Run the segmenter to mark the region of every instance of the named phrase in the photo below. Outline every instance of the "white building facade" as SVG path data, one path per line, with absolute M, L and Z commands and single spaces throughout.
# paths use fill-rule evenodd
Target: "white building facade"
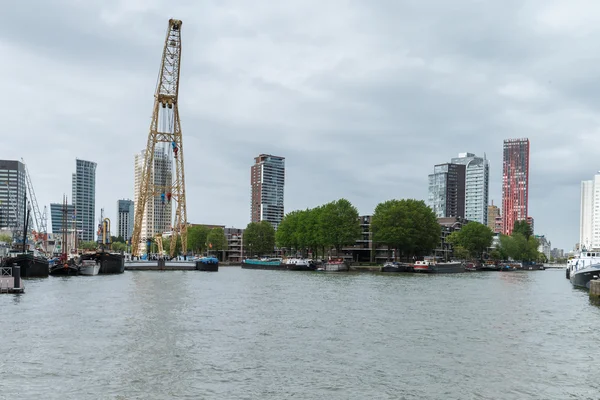
M 600 249 L 600 170 L 592 180 L 581 181 L 580 223 L 580 239 L 579 237 L 580 248 L 584 248 L 588 250 L 595 249 Z
M 118 218 L 117 219 L 117 236 L 122 237 L 125 241 L 129 241 L 132 235 L 133 230 L 134 218 L 134 201 L 127 199 L 121 199 L 123 200 L 118 200 L 117 205 Z
M 156 148 L 154 156 L 154 164 L 151 173 L 151 181 L 159 192 L 148 198 L 142 219 L 142 225 L 140 238 L 144 245 L 147 239 L 151 239 L 157 234 L 171 231 L 172 227 L 172 202 L 168 200 L 167 196 L 172 184 L 172 161 L 166 149 Z M 145 151 L 135 154 L 134 203 L 138 203 L 139 190 L 141 183 Z
M 458 158 L 452 158 L 451 163 L 461 165 L 465 165 L 465 218 L 470 221 L 475 221 L 487 226 L 488 222 L 487 214 L 488 212 L 489 190 L 489 161 L 484 157 L 479 157 L 472 153 L 459 153 Z

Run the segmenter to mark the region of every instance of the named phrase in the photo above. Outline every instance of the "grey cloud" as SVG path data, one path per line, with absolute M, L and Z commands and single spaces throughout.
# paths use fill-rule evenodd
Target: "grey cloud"
M 168 17 L 184 20 L 182 71 L 180 97 L 190 221 L 245 226 L 249 218 L 249 169 L 256 155 L 265 152 L 287 157 L 286 210 L 312 207 L 342 196 L 350 199 L 363 214 L 372 212 L 377 203 L 395 197 L 426 198 L 427 176 L 435 164 L 445 162 L 460 152 L 486 153 L 491 162 L 491 198 L 500 205 L 502 139 L 513 137 L 531 138 L 530 214 L 536 219 L 536 230 L 547 235 L 556 246 L 569 248 L 578 240 L 579 180 L 590 178 L 598 168 L 598 96 L 593 92 L 599 74 L 590 54 L 597 53 L 600 34 L 594 24 L 584 21 L 585 13 L 561 13 L 559 2 L 509 0 L 504 2 L 454 1 L 347 1 L 249 2 L 87 1 L 67 0 L 56 2 L 25 0 L 6 5 L 0 17 L 0 51 L 11 60 L 0 67 L 12 97 L 0 99 L 0 107 L 9 111 L 3 123 L 1 158 L 26 158 L 41 204 L 59 201 L 63 192 L 70 194 L 70 178 L 76 157 L 98 161 L 97 205 L 114 217 L 116 199 L 133 196 L 133 155 L 144 147 L 150 120 L 154 89 Z

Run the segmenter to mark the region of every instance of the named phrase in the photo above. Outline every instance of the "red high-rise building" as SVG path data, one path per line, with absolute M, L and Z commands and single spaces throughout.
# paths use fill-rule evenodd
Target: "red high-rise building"
M 528 194 L 529 172 L 529 161 L 530 143 L 528 138 L 522 139 L 508 139 L 504 140 L 503 154 L 502 210 L 503 234 L 511 235 L 513 228 L 515 221 L 527 220 L 528 214 Z

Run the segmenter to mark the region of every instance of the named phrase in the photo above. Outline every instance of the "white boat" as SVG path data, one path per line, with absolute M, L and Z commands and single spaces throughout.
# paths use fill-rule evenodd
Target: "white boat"
M 585 288 L 589 289 L 591 279 L 600 279 L 600 251 L 590 251 L 582 250 L 581 253 L 573 258 L 568 260 L 567 272 L 567 276 L 572 284 L 577 287 Z
M 286 267 L 288 270 L 301 271 L 309 271 L 317 269 L 312 260 L 303 258 L 288 258 L 285 262 Z
M 80 275 L 84 275 L 93 276 L 98 275 L 100 267 L 100 263 L 94 260 L 83 260 L 79 268 L 79 273 Z

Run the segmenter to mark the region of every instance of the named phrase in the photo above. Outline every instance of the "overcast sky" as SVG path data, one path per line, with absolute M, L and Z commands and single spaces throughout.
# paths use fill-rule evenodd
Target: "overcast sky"
M 501 1 L 461 0 L 299 1 L 21 0 L 3 3 L 0 19 L 0 73 L 3 91 L 0 159 L 26 159 L 40 205 L 61 201 L 63 192 L 71 196 L 71 179 L 76 157 L 97 162 L 97 220 L 101 206 L 116 225 L 116 203 L 119 198 L 133 198 L 133 156 L 145 147 L 163 43 L 169 17 L 183 20 L 180 104 L 185 160 L 189 222 L 245 227 L 250 217 L 250 168 L 256 155 L 269 153 L 286 157 L 285 211 L 316 206 L 344 196 L 363 214 L 370 214 L 378 203 L 392 198 L 427 199 L 427 178 L 436 163 L 448 162 L 460 152 L 486 153 L 491 163 L 490 201 L 501 204 L 502 139 L 528 137 L 531 142 L 529 214 L 534 217 L 536 233 L 547 235 L 554 247 L 571 248 L 579 239 L 580 180 L 590 179 L 600 167 L 599 108 L 600 1 L 507 0 Z

